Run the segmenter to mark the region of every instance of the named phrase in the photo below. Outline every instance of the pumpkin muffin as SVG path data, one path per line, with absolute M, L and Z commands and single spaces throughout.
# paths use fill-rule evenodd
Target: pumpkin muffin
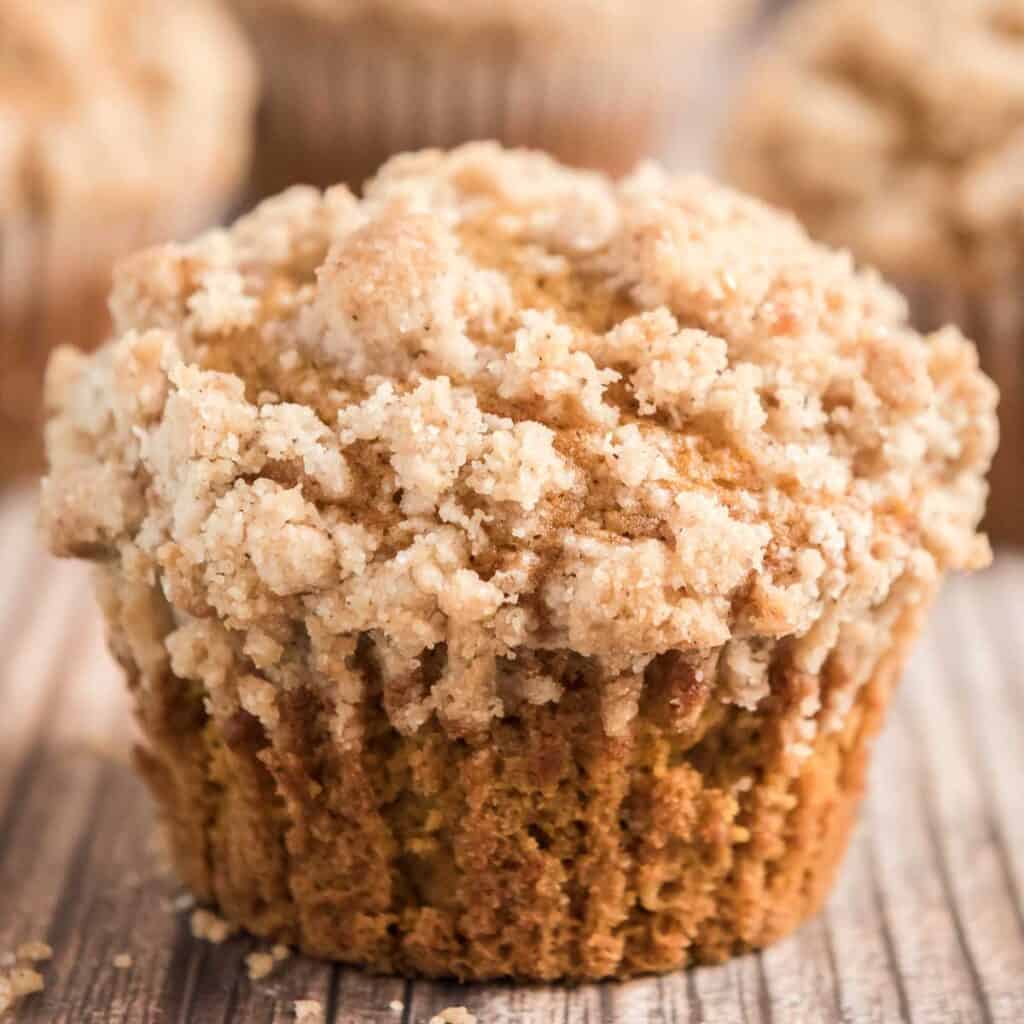
M 903 298 L 770 208 L 701 179 L 673 179 L 651 166 L 618 183 L 532 154 L 476 144 L 395 158 L 356 200 L 345 188 L 289 190 L 222 231 L 146 253 L 120 268 L 112 297 L 116 337 L 93 357 L 64 348 L 51 360 L 44 524 L 55 553 L 92 559 L 113 648 L 127 675 L 146 742 L 138 757 L 168 826 L 177 868 L 198 897 L 257 934 L 378 971 L 465 978 L 586 979 L 667 970 L 761 946 L 787 933 L 821 905 L 854 819 L 869 750 L 904 659 L 944 572 L 984 565 L 989 547 L 977 531 L 996 434 L 994 389 L 956 327 L 923 338 L 907 325 Z
M 917 325 L 924 330 L 955 321 L 978 343 L 982 364 L 1001 389 L 1000 422 L 1004 442 L 992 472 L 993 493 L 987 524 L 997 538 L 1024 542 L 1024 225 L 1024 2 L 1020 0 L 811 0 L 794 10 L 768 45 L 729 133 L 727 169 L 738 185 L 797 213 L 813 234 L 830 243 L 850 247 L 857 257 L 877 266 L 907 293 Z
M 254 97 L 253 74 L 242 37 L 219 8 L 203 0 L 78 0 L 6 0 L 0 6 L 0 478 L 41 465 L 42 376 L 49 350 L 56 341 L 100 342 L 109 324 L 105 303 L 113 260 L 145 244 L 192 235 L 220 215 L 245 174 Z
M 262 62 L 266 91 L 260 126 L 255 186 L 263 195 L 300 182 L 326 186 L 342 180 L 357 188 L 390 155 L 427 146 L 448 146 L 482 138 L 546 149 L 567 162 L 622 173 L 660 144 L 681 112 L 687 91 L 712 46 L 752 8 L 754 0 L 685 0 L 672 4 L 639 0 L 565 0 L 555 3 L 514 0 L 233 0 Z

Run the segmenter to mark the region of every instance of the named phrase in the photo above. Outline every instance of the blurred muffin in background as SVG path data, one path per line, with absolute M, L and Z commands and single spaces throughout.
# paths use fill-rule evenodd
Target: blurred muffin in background
M 622 173 L 658 144 L 709 47 L 754 7 L 753 0 L 685 0 L 669 5 L 649 0 L 344 0 L 233 0 L 252 38 L 263 67 L 266 89 L 257 156 L 256 190 L 266 194 L 295 183 L 361 185 L 389 155 L 414 148 L 448 146 L 480 137 L 545 149 L 572 164 Z
M 1024 541 L 1024 119 L 1024 0 L 813 0 L 795 9 L 785 20 L 756 69 L 729 132 L 725 155 L 728 173 L 737 184 L 795 212 L 819 238 L 848 247 L 903 286 L 922 329 L 955 319 L 978 343 L 985 368 L 1000 386 L 1002 444 L 994 466 L 988 527 L 998 539 Z
M 0 478 L 41 467 L 42 375 L 50 346 L 65 339 L 98 344 L 108 327 L 106 301 L 113 261 L 140 246 L 194 232 L 222 214 L 245 174 L 250 148 L 255 78 L 244 40 L 223 9 L 205 0 L 1 0 L 0 5 Z

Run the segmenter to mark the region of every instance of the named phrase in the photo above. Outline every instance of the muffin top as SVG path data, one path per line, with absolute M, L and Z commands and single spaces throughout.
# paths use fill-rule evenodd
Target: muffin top
M 740 665 L 755 644 L 788 639 L 796 662 L 815 672 L 842 624 L 881 604 L 902 579 L 983 563 L 988 544 L 976 534 L 995 437 L 995 388 L 978 370 L 975 350 L 953 327 L 924 338 L 907 326 L 903 300 L 870 272 L 856 272 L 847 255 L 818 246 L 788 216 L 699 178 L 670 178 L 651 165 L 618 184 L 534 154 L 474 143 L 447 154 L 430 151 L 391 160 L 357 200 L 345 189 L 291 189 L 222 231 L 143 253 L 120 267 L 112 298 L 116 337 L 94 357 L 60 349 L 48 376 L 50 477 L 44 485 L 44 523 L 55 551 L 92 558 L 142 587 L 158 582 L 174 616 L 176 672 L 189 675 L 213 625 L 250 670 L 283 680 L 343 669 L 361 637 L 373 638 L 383 679 L 405 681 L 409 699 L 390 709 L 399 728 L 413 729 L 436 711 L 448 727 L 469 730 L 502 713 L 505 676 L 540 703 L 558 696 L 542 657 L 555 652 L 585 659 L 608 679 L 636 679 L 661 651 L 733 651 Z M 420 687 L 430 651 L 446 653 L 440 675 Z
M 483 42 L 499 43 L 529 52 L 533 50 L 549 51 L 552 47 L 588 48 L 606 45 L 612 47 L 659 39 L 666 30 L 691 34 L 730 26 L 753 7 L 752 0 L 681 0 L 670 5 L 654 0 L 566 0 L 555 3 L 544 0 L 233 0 L 242 11 L 299 12 L 336 23 L 378 27 L 389 34 L 407 35 L 413 42 L 421 39 L 424 33 L 474 45 Z
M 240 177 L 246 157 L 255 80 L 242 39 L 220 8 L 204 0 L 6 0 L 0 6 L 0 214 L 44 215 L 66 206 L 82 211 L 84 203 L 94 204 L 87 212 L 101 218 L 105 204 L 157 204 L 189 182 L 200 189 L 223 180 L 228 188 Z
M 752 79 L 732 129 L 727 157 L 731 176 L 741 186 L 797 212 L 815 235 L 846 246 L 890 274 L 980 287 L 1024 270 L 1024 0 L 811 0 L 793 10 L 769 45 Z

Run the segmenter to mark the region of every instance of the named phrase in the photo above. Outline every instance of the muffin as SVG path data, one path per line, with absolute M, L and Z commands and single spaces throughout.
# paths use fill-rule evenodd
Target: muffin
M 243 39 L 220 8 L 201 0 L 61 0 L 42 4 L 29 0 L 5 0 L 0 6 L 0 477 L 42 465 L 41 422 L 43 372 L 50 347 L 57 341 L 100 342 L 109 324 L 104 301 L 110 289 L 110 266 L 119 255 L 174 236 L 188 237 L 217 217 L 245 175 L 255 83 Z
M 651 166 L 618 184 L 534 154 L 477 144 L 395 158 L 356 201 L 346 189 L 295 188 L 195 243 L 152 250 L 121 267 L 114 288 L 115 338 L 93 357 L 62 348 L 48 371 L 50 474 L 43 491 L 43 521 L 54 552 L 93 560 L 113 649 L 126 672 L 146 742 L 138 757 L 168 827 L 176 866 L 197 897 L 255 933 L 377 971 L 464 978 L 587 979 L 667 970 L 761 946 L 787 933 L 822 903 L 854 819 L 870 746 L 905 657 L 944 572 L 984 564 L 988 545 L 977 532 L 996 433 L 994 388 L 956 327 L 923 338 L 906 325 L 904 300 L 843 255 L 811 243 L 795 221 L 703 179 L 673 179 Z
M 233 0 L 260 57 L 266 85 L 257 156 L 255 189 L 263 195 L 300 182 L 326 186 L 342 180 L 357 188 L 390 155 L 426 146 L 448 146 L 483 137 L 546 149 L 571 163 L 622 173 L 662 141 L 711 43 L 752 7 L 752 0 L 688 0 L 675 4 L 597 0 L 564 0 L 560 3 L 508 0 Z
M 1024 542 L 1024 371 L 1024 2 L 1014 0 L 813 0 L 793 10 L 762 58 L 728 135 L 727 169 L 737 184 L 798 214 L 813 234 L 831 243 L 850 247 L 857 257 L 875 265 L 906 291 L 917 326 L 926 330 L 954 320 L 978 343 L 983 366 L 999 385 L 1001 431 L 1006 441 L 994 464 L 988 526 L 997 538 Z

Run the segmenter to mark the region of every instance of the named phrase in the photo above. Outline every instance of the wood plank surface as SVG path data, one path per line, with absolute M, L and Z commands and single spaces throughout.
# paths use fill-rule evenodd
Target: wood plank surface
M 289 958 L 264 980 L 249 980 L 244 957 L 260 946 L 243 936 L 218 945 L 193 939 L 187 911 L 173 906 L 180 893 L 154 853 L 151 806 L 128 761 L 132 725 L 119 674 L 106 654 L 84 567 L 53 561 L 40 552 L 35 538 L 34 495 L 27 491 L 0 495 L 0 635 L 5 651 L 0 674 L 0 954 L 37 938 L 53 946 L 53 960 L 39 966 L 47 988 L 23 1001 L 13 1017 L 20 1024 L 288 1024 L 297 999 L 317 1000 L 331 1024 L 421 1024 L 446 1007 L 464 1005 L 484 1024 L 891 1024 L 1021 1024 L 1024 1016 L 1024 554 L 1000 553 L 992 570 L 948 584 L 903 684 L 873 762 L 870 794 L 838 883 L 825 912 L 784 943 L 725 965 L 634 982 L 574 988 L 432 984 L 373 977 L 298 957 Z M 130 967 L 114 965 L 121 954 L 131 957 Z

